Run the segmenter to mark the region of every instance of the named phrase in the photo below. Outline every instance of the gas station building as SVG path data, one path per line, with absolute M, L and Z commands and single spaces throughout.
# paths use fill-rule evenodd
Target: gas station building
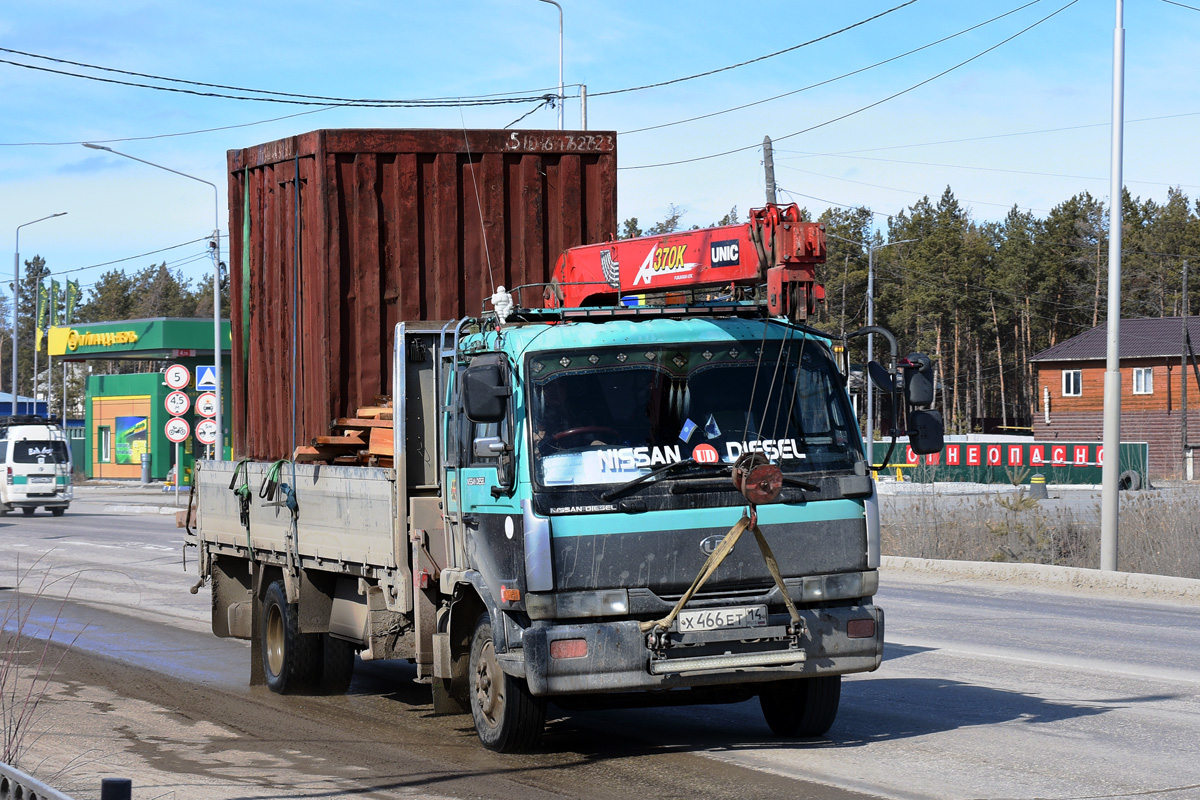
M 195 457 L 204 457 L 205 446 L 196 440 L 196 427 L 215 411 L 211 397 L 201 397 L 215 390 L 214 321 L 200 318 L 153 318 L 50 328 L 49 355 L 71 362 L 122 360 L 154 362 L 153 372 L 87 376 L 84 404 L 86 434 L 83 460 L 74 467 L 88 478 L 139 479 L 142 474 L 142 453 L 150 454 L 150 478 L 165 480 L 179 453 L 184 484 L 189 483 Z M 230 443 L 229 426 L 230 322 L 221 321 L 222 361 L 221 368 L 224 435 L 220 437 L 227 457 Z M 168 438 L 167 424 L 185 404 L 187 410 L 177 415 L 188 423 L 188 435 L 178 446 Z M 167 368 L 175 364 L 187 367 L 186 384 L 172 380 L 178 388 L 168 385 Z M 182 426 L 177 422 L 172 426 L 177 438 Z M 197 399 L 206 407 L 197 410 Z M 175 369 L 173 378 L 184 373 Z

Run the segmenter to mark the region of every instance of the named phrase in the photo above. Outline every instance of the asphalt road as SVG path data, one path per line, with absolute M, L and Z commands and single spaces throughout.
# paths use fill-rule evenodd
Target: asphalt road
M 878 601 L 887 611 L 887 652 L 881 671 L 846 679 L 838 722 L 824 739 L 792 742 L 771 738 L 755 702 L 729 706 L 563 714 L 553 710 L 543 751 L 529 756 L 499 756 L 479 748 L 468 717 L 432 717 L 425 690 L 405 663 L 360 663 L 349 694 L 336 697 L 281 697 L 247 686 L 249 647 L 208 634 L 208 589 L 189 595 L 196 571 L 181 568 L 181 534 L 172 516 L 136 515 L 102 494 L 82 492 L 66 517 L 0 518 L 0 608 L 20 576 L 24 600 L 43 595 L 25 621 L 25 655 L 41 657 L 37 633 L 75 642 L 46 687 L 29 759 L 39 777 L 82 799 L 98 795 L 99 777 L 132 777 L 135 798 L 402 797 L 765 797 L 1022 798 L 1135 797 L 1200 798 L 1200 606 L 1041 590 L 1037 583 L 969 581 L 958 577 L 885 572 Z

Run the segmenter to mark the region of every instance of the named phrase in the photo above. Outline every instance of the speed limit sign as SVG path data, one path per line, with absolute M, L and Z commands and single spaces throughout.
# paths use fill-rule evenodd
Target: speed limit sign
M 165 434 L 169 441 L 177 444 L 182 442 L 187 439 L 190 433 L 190 425 L 186 419 L 174 417 L 167 421 L 164 427 Z
M 174 417 L 182 416 L 189 410 L 191 403 L 189 396 L 185 392 L 176 390 L 169 393 L 164 400 L 164 404 L 167 411 Z
M 217 426 L 215 420 L 209 419 L 205 419 L 197 424 L 196 431 L 196 437 L 199 442 L 206 445 L 211 445 L 215 443 L 217 438 Z
M 165 370 L 164 375 L 166 383 L 171 389 L 178 390 L 183 389 L 190 383 L 191 377 L 190 371 L 186 366 L 179 364 L 172 364 Z

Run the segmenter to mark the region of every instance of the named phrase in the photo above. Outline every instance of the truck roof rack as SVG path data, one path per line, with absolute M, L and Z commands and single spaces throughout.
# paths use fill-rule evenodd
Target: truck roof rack
M 591 321 L 600 322 L 625 319 L 711 317 L 763 318 L 766 314 L 765 305 L 755 302 L 730 301 L 712 303 L 642 306 L 607 306 L 549 309 L 514 309 L 509 319 L 529 322 L 562 321 Z

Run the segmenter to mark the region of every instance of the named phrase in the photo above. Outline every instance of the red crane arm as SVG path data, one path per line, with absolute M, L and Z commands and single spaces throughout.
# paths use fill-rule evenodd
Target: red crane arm
M 553 284 L 546 300 L 547 307 L 578 307 L 616 304 L 623 295 L 665 293 L 707 288 L 766 285 L 769 312 L 800 320 L 815 312 L 815 303 L 824 299 L 823 289 L 815 282 L 815 265 L 823 262 L 827 251 L 823 224 L 802 222 L 796 204 L 752 209 L 748 223 L 584 245 L 566 250 L 555 264 Z

